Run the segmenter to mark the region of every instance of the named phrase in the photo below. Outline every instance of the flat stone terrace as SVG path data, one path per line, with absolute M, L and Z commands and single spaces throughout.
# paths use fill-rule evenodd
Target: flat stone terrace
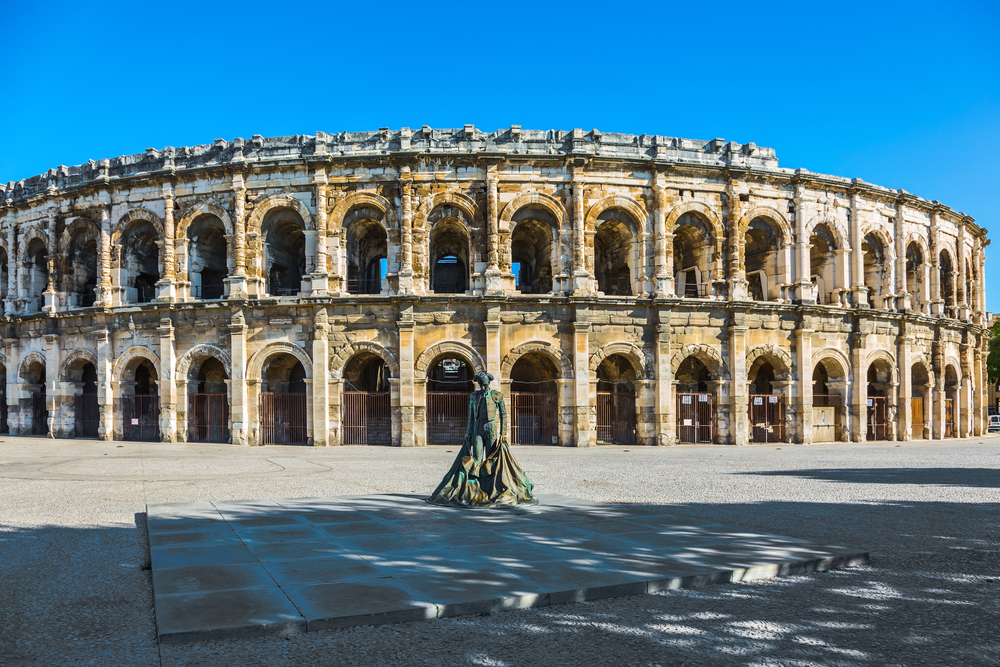
M 402 622 L 575 602 L 868 564 L 868 554 L 859 550 L 677 517 L 657 507 L 598 503 L 554 495 L 542 496 L 538 505 L 515 508 L 471 510 L 431 506 L 419 495 L 377 495 L 148 505 L 147 516 L 157 630 L 160 640 L 168 642 L 299 633 L 330 628 Z

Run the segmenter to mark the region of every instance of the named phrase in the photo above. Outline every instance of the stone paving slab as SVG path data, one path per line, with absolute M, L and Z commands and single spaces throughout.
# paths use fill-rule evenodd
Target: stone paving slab
M 498 509 L 461 509 L 432 506 L 416 495 L 369 496 L 187 503 L 146 506 L 158 637 L 162 642 L 287 634 L 328 628 L 410 621 L 655 592 L 668 589 L 763 578 L 865 564 L 869 554 L 860 550 L 811 543 L 800 539 L 689 520 L 641 506 L 603 504 L 554 495 L 542 496 L 536 506 Z

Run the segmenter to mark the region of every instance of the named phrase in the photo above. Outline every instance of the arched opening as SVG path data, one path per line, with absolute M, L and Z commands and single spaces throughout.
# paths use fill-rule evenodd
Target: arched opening
M 813 442 L 833 442 L 841 440 L 845 435 L 844 427 L 846 420 L 846 395 L 847 384 L 843 369 L 839 363 L 830 358 L 824 358 L 817 363 L 813 373 L 812 412 Z
M 775 369 L 772 363 L 764 357 L 759 357 L 748 370 L 749 388 L 749 398 L 748 413 L 750 425 L 750 442 L 783 442 L 785 437 L 784 420 L 784 398 L 777 390 L 777 379 Z
M 944 384 L 945 400 L 945 410 L 944 437 L 949 438 L 958 437 L 957 422 L 957 414 L 959 403 L 959 393 L 960 383 L 958 373 L 953 365 L 947 365 L 945 371 L 945 380 Z
M 541 209 L 523 208 L 515 216 L 514 229 L 511 239 L 511 269 L 515 279 L 516 288 L 523 294 L 547 294 L 552 292 L 553 286 L 552 256 L 553 241 L 552 232 L 554 220 L 550 213 Z
M 8 412 L 6 388 L 7 388 L 7 371 L 5 366 L 0 363 L 0 434 L 9 434 L 10 432 L 8 421 Z
M 268 358 L 262 369 L 261 388 L 260 420 L 261 440 L 263 445 L 308 445 L 306 373 L 303 364 L 294 355 L 287 353 L 277 353 Z
M 470 243 L 468 234 L 464 227 L 453 218 L 448 217 L 435 224 L 430 236 L 431 282 L 433 292 L 437 294 L 464 294 L 468 288 L 469 273 Z
M 123 439 L 134 441 L 160 441 L 159 423 L 160 409 L 160 398 L 158 394 L 157 373 L 152 362 L 144 358 L 140 358 L 132 363 L 127 369 L 120 384 L 123 421 Z
M 862 245 L 862 250 L 864 254 L 864 278 L 869 296 L 869 304 L 874 308 L 880 308 L 884 307 L 883 297 L 888 293 L 884 288 L 888 275 L 888 269 L 886 261 L 886 251 L 880 239 L 875 234 L 868 234 L 864 238 Z
M 883 359 L 877 359 L 869 365 L 867 373 L 867 440 L 890 440 L 895 422 L 895 405 L 889 402 L 892 385 L 892 369 L 889 363 Z
M 189 369 L 187 386 L 188 396 L 188 438 L 190 442 L 203 442 L 226 443 L 230 441 L 228 383 L 229 378 L 224 364 L 212 355 L 201 359 L 200 363 L 193 363 Z
M 70 239 L 65 250 L 63 275 L 63 291 L 69 307 L 90 307 L 95 303 L 98 280 L 99 239 L 97 231 L 87 226 L 76 231 Z
M 287 208 L 276 208 L 267 212 L 261 224 L 261 232 L 265 246 L 265 272 L 268 294 L 272 296 L 294 296 L 302 292 L 302 279 L 306 272 L 305 224 L 296 210 Z
M 916 439 L 923 439 L 929 437 L 931 403 L 929 399 L 930 395 L 931 384 L 928 371 L 924 363 L 916 362 L 911 367 L 911 438 Z
M 33 360 L 23 366 L 21 372 L 22 388 L 28 395 L 28 399 L 22 399 L 20 407 L 22 414 L 26 413 L 30 415 L 30 424 L 24 425 L 30 428 L 30 435 L 46 435 L 48 431 L 48 412 L 46 398 L 46 370 L 44 364 L 36 360 Z
M 955 299 L 955 273 L 954 268 L 950 254 L 945 250 L 941 250 L 939 257 L 939 267 L 941 296 L 944 301 L 946 313 L 949 317 L 954 317 Z
M 919 244 L 911 242 L 906 249 L 905 262 L 906 282 L 906 290 L 911 300 L 913 309 L 917 311 L 924 300 L 924 266 L 923 254 Z
M 42 311 L 44 307 L 44 292 L 49 288 L 49 279 L 47 249 L 43 241 L 35 238 L 28 243 L 25 256 L 25 262 L 27 283 L 24 287 L 28 298 L 27 308 L 29 313 Z
M 387 446 L 392 444 L 392 430 L 390 368 L 379 355 L 366 351 L 355 355 L 347 363 L 343 372 L 344 384 L 342 405 L 344 413 L 343 426 L 343 445 L 374 445 Z
M 97 371 L 93 363 L 83 358 L 78 358 L 66 368 L 64 380 L 68 383 L 72 383 L 74 390 L 74 424 L 73 433 L 74 437 L 94 438 L 98 436 L 100 417 L 100 411 L 97 392 Z
M 631 228 L 632 220 L 618 209 L 610 209 L 603 212 L 598 219 L 598 225 L 594 240 L 594 270 L 598 285 L 598 290 L 608 296 L 632 296 L 634 292 L 633 287 L 634 251 L 634 236 Z
M 160 278 L 159 259 L 159 240 L 155 229 L 149 221 L 139 221 L 131 225 L 125 235 L 122 243 L 123 251 L 121 266 L 121 284 L 125 287 L 127 303 L 145 303 L 153 301 L 156 296 L 155 287 Z
M 227 243 L 223 223 L 216 216 L 205 214 L 197 217 L 188 228 L 189 252 L 188 271 L 194 297 L 203 300 L 213 300 L 222 298 L 225 293 L 225 280 L 228 274 Z
M 679 442 L 690 443 L 710 443 L 715 441 L 715 379 L 705 364 L 695 356 L 688 356 L 680 365 L 674 377 L 677 393 L 677 437 Z
M 816 287 L 816 299 L 818 303 L 838 304 L 839 300 L 833 290 L 836 286 L 834 252 L 836 246 L 834 237 L 826 225 L 820 224 L 815 227 L 810 238 L 810 272 L 811 280 Z
M 681 297 L 693 298 L 710 296 L 712 241 L 706 223 L 698 216 L 692 213 L 686 213 L 679 217 L 675 225 L 673 245 L 673 255 L 675 274 L 676 294 Z
M 974 287 L 973 275 L 971 271 L 971 260 L 968 260 L 966 264 L 965 281 L 965 306 L 968 308 L 974 308 L 973 293 L 973 285 Z
M 604 359 L 596 370 L 597 384 L 597 444 L 626 445 L 636 445 L 636 386 L 637 376 L 631 361 L 623 355 L 613 354 Z
M 557 380 L 560 371 L 549 357 L 539 352 L 530 352 L 520 357 L 510 369 L 510 395 L 512 444 L 539 445 L 558 444 L 558 413 Z
M 463 443 L 466 430 L 470 396 L 474 389 L 472 379 L 475 373 L 474 368 L 468 360 L 453 353 L 447 353 L 436 357 L 427 369 L 427 443 L 433 445 L 448 445 L 459 446 Z
M 354 294 L 380 294 L 388 269 L 388 239 L 386 231 L 381 222 L 382 212 L 371 207 L 356 207 L 346 217 L 344 223 L 346 227 L 346 240 L 348 292 Z
M 0 247 L 0 300 L 4 300 L 8 299 L 9 261 L 6 249 Z
M 770 301 L 777 291 L 778 277 L 778 252 L 780 235 L 767 219 L 758 217 L 751 220 L 745 233 L 744 244 L 745 273 L 748 286 L 748 295 L 753 301 Z
M 973 258 L 969 258 L 966 266 L 971 268 L 971 272 L 967 281 L 969 291 L 967 305 L 974 315 L 979 309 L 979 273 Z M 967 274 L 970 271 L 967 267 Z

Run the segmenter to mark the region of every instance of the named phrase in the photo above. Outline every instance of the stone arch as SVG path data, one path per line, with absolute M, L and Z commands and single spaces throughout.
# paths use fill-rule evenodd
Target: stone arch
M 470 196 L 457 192 L 443 192 L 426 199 L 419 207 L 414 217 L 413 224 L 414 229 L 422 229 L 429 232 L 426 224 L 429 217 L 437 208 L 447 205 L 452 205 L 463 211 L 467 217 L 467 221 L 461 221 L 468 227 L 472 227 L 476 223 L 482 223 L 483 217 L 478 205 Z
M 400 375 L 400 368 L 397 358 L 389 348 L 373 341 L 354 341 L 330 357 L 329 367 L 331 379 L 340 379 L 349 360 L 361 352 L 368 352 L 381 358 L 390 369 L 391 377 L 399 379 Z
M 615 342 L 602 347 L 590 357 L 589 368 L 591 374 L 595 374 L 601 363 L 608 357 L 614 355 L 621 355 L 628 359 L 632 365 L 637 378 L 653 379 L 654 367 L 652 361 L 638 345 L 626 342 Z
M 74 219 L 70 224 L 66 226 L 59 240 L 59 248 L 60 252 L 66 252 L 70 242 L 75 234 L 82 230 L 88 230 L 93 232 L 99 241 L 100 237 L 100 227 L 87 217 L 79 216 Z
M 561 202 L 553 196 L 539 192 L 526 192 L 517 196 L 506 204 L 500 215 L 501 226 L 508 227 L 515 213 L 524 206 L 535 205 L 545 209 L 555 216 L 559 227 L 562 228 L 566 223 L 568 215 Z
M 836 249 L 847 249 L 851 246 L 848 241 L 849 236 L 846 230 L 837 219 L 826 215 L 817 215 L 807 222 L 805 229 L 805 237 L 804 241 L 808 242 L 812 236 L 816 227 L 820 225 L 825 225 L 830 231 L 834 238 Z
M 227 211 L 223 207 L 211 200 L 205 200 L 188 209 L 188 210 L 178 223 L 175 229 L 175 238 L 180 239 L 186 239 L 188 228 L 193 220 L 202 215 L 212 215 L 220 220 L 227 235 L 233 234 L 233 225 L 232 220 Z
M 722 221 L 718 214 L 710 207 L 702 202 L 694 201 L 675 206 L 668 214 L 665 223 L 666 230 L 668 234 L 673 233 L 674 227 L 677 220 L 686 213 L 693 212 L 702 216 L 708 224 L 712 233 L 713 237 L 710 241 L 714 243 L 715 239 L 724 235 Z
M 817 365 L 829 359 L 833 359 L 839 367 L 843 378 L 846 379 L 851 376 L 851 365 L 850 360 L 844 352 L 836 348 L 828 347 L 819 350 L 814 353 L 811 360 L 812 368 L 810 372 L 815 369 Z
M 47 254 L 53 251 L 50 245 L 48 234 L 39 228 L 35 227 L 26 231 L 20 237 L 19 242 L 18 262 L 25 262 L 27 250 L 31 242 L 36 239 L 40 240 L 44 244 Z
M 40 364 L 43 369 L 47 367 L 45 356 L 35 350 L 26 355 L 21 361 L 17 376 L 25 380 L 28 367 L 34 363 Z
M 399 230 L 399 226 L 393 206 L 387 199 L 373 192 L 367 191 L 354 192 L 337 202 L 327 219 L 333 223 L 330 228 L 330 234 L 338 234 L 343 227 L 343 221 L 352 209 L 361 206 L 370 206 L 382 212 L 383 218 L 380 222 L 387 232 L 391 230 Z
M 121 381 L 124 373 L 135 359 L 146 359 L 153 365 L 157 375 L 157 380 L 165 380 L 172 379 L 161 373 L 160 361 L 157 355 L 148 348 L 141 346 L 132 346 L 119 356 L 115 361 L 112 372 L 112 378 L 117 381 Z
M 261 381 L 262 368 L 269 358 L 277 354 L 289 354 L 302 363 L 305 373 L 306 379 L 311 379 L 313 375 L 312 361 L 303 349 L 296 345 L 286 342 L 274 342 L 257 351 L 250 359 L 247 365 L 246 379 Z
M 557 346 L 548 341 L 542 340 L 532 340 L 520 344 L 511 349 L 509 353 L 505 355 L 501 363 L 501 376 L 505 379 L 509 379 L 513 366 L 520 357 L 531 352 L 539 352 L 553 361 L 560 370 L 561 379 L 570 379 L 574 378 L 572 361 Z
M 694 356 L 704 363 L 710 372 L 714 374 L 719 379 L 724 380 L 729 379 L 729 369 L 721 355 L 714 347 L 702 344 L 692 344 L 684 347 L 675 354 L 671 362 L 672 374 L 676 375 L 677 371 L 684 360 L 691 356 Z
M 197 344 L 181 355 L 177 361 L 177 370 L 176 377 L 182 379 L 186 379 L 191 366 L 197 359 L 207 357 L 212 357 L 218 360 L 224 366 L 227 376 L 232 377 L 231 360 L 228 354 L 223 350 L 215 345 L 207 344 Z
M 892 237 L 892 233 L 886 229 L 884 225 L 872 222 L 869 222 L 862 226 L 861 235 L 862 239 L 869 234 L 874 235 L 882 244 L 886 254 L 886 264 L 888 268 L 895 259 L 895 244 Z
M 882 349 L 878 349 L 871 352 L 867 357 L 865 361 L 863 370 L 866 378 L 868 370 L 872 364 L 878 361 L 885 361 L 889 366 L 891 371 L 890 378 L 892 383 L 898 382 L 898 378 L 899 370 L 894 357 L 889 351 Z
M 437 357 L 443 354 L 452 353 L 459 355 L 469 360 L 472 364 L 476 373 L 486 370 L 485 362 L 477 351 L 472 347 L 462 342 L 456 341 L 442 341 L 429 347 L 419 356 L 414 365 L 415 372 L 419 374 L 417 379 L 424 379 L 429 364 Z
M 302 219 L 304 226 L 304 231 L 315 230 L 314 218 L 306 205 L 292 195 L 282 194 L 271 196 L 257 203 L 248 220 L 246 229 L 247 233 L 255 232 L 259 234 L 264 217 L 268 212 L 275 209 L 286 208 L 294 210 Z
M 592 206 L 586 216 L 584 225 L 588 229 L 596 229 L 599 222 L 598 218 L 604 211 L 616 208 L 626 211 L 632 219 L 633 228 L 632 233 L 637 239 L 644 231 L 644 227 L 649 215 L 641 204 L 630 197 L 619 195 L 608 195 Z
M 145 221 L 150 223 L 153 227 L 158 241 L 162 241 L 164 237 L 163 224 L 161 219 L 154 213 L 144 208 L 138 208 L 127 211 L 119 220 L 111 237 L 111 243 L 114 245 L 120 243 L 120 239 L 129 226 L 138 221 Z
M 950 365 L 956 370 L 956 375 L 959 385 L 963 383 L 964 379 L 961 362 L 958 357 L 951 355 L 945 356 L 944 365 L 945 371 Z
M 927 241 L 922 234 L 916 232 L 912 232 L 906 236 L 904 244 L 904 253 L 911 243 L 915 243 L 920 250 L 925 264 L 931 264 L 933 263 L 929 248 Z
M 776 377 L 779 379 L 785 379 L 791 377 L 794 367 L 794 363 L 789 353 L 781 347 L 771 344 L 765 344 L 756 347 L 749 351 L 746 356 L 746 368 L 748 372 L 757 360 L 765 357 L 769 361 L 778 363 L 775 364 Z
M 788 221 L 778 210 L 772 207 L 762 206 L 757 206 L 745 212 L 740 219 L 738 226 L 738 233 L 741 238 L 745 235 L 751 222 L 757 218 L 763 218 L 773 224 L 778 230 L 781 236 L 782 243 L 788 243 L 793 242 L 794 236 Z
M 59 378 L 66 382 L 70 367 L 79 361 L 85 361 L 90 363 L 94 366 L 95 370 L 98 368 L 98 361 L 96 355 L 91 351 L 84 348 L 76 348 L 68 353 L 62 361 L 59 372 Z

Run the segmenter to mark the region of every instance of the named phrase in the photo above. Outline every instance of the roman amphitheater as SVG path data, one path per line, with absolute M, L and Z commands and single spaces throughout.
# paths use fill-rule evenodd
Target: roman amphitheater
M 779 167 L 774 150 L 751 144 L 581 131 L 533 131 L 516 126 L 488 134 L 470 125 L 457 129 L 429 128 L 232 140 L 93 161 L 6 184 L 1 200 L 0 281 L 5 313 L 0 428 L 17 435 L 246 444 L 395 445 L 459 444 L 464 436 L 470 380 L 479 369 L 489 371 L 507 398 L 511 443 L 571 446 L 939 439 L 983 434 L 986 344 L 983 277 L 986 230 L 944 204 L 860 181 Z

